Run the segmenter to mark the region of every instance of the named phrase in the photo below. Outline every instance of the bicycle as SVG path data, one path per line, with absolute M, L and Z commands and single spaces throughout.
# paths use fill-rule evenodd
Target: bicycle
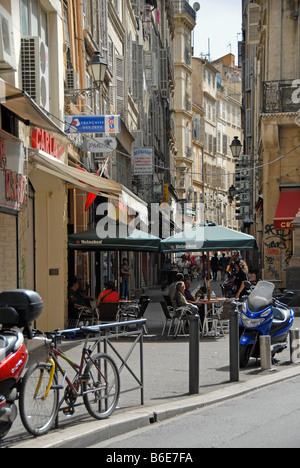
M 80 331 L 86 335 L 79 365 L 66 356 L 56 345 L 57 338 L 61 338 L 64 332 L 58 331 L 44 333 L 37 331 L 45 336 L 39 339 L 44 341 L 49 348 L 49 357 L 45 362 L 32 365 L 27 371 L 23 380 L 19 404 L 21 420 L 27 431 L 34 436 L 40 436 L 46 434 L 52 428 L 62 404 L 65 402 L 67 406 L 63 410 L 65 415 L 74 415 L 76 402 L 79 397 L 83 397 L 84 405 L 91 416 L 99 420 L 108 418 L 116 408 L 120 392 L 120 379 L 117 366 L 112 358 L 104 352 L 92 355 L 99 341 L 88 347 L 89 336 L 99 334 L 99 326 L 81 327 Z M 72 382 L 59 362 L 59 358 L 67 362 L 75 372 L 75 377 Z M 62 376 L 62 383 L 58 385 L 57 370 Z M 64 390 L 64 396 L 59 400 L 59 390 Z

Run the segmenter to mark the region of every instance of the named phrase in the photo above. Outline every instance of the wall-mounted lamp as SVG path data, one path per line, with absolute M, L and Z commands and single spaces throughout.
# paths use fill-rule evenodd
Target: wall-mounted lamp
M 240 157 L 242 149 L 242 145 L 240 141 L 236 135 L 234 138 L 234 139 L 231 144 L 230 147 L 233 158 L 237 159 Z
M 93 82 L 93 86 L 89 88 L 79 89 L 66 89 L 65 92 L 66 96 L 71 96 L 73 99 L 84 98 L 84 96 L 93 96 L 94 93 L 100 89 L 101 85 L 104 81 L 107 68 L 108 65 L 104 58 L 101 55 L 99 51 L 95 51 L 88 65 L 88 70 Z
M 93 79 L 94 84 L 96 88 L 99 88 L 104 81 L 107 68 L 107 63 L 103 57 L 101 55 L 99 51 L 95 51 L 89 64 L 88 67 L 89 72 Z

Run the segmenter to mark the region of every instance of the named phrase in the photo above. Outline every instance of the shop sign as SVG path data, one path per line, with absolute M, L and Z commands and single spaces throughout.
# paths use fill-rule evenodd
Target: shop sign
M 86 140 L 85 139 L 86 151 L 89 151 L 93 153 L 108 153 L 114 151 L 117 147 L 117 139 L 113 137 L 102 137 L 98 138 L 93 138 Z
M 84 116 L 84 115 L 77 116 L 65 115 L 65 132 L 68 133 L 99 133 L 116 134 L 121 133 L 121 119 L 120 115 L 95 115 L 97 116 L 89 115 Z
M 141 148 L 138 148 L 134 149 L 133 155 L 134 163 L 134 175 L 152 175 L 153 173 L 153 148 L 151 147 L 145 147 Z
M 39 128 L 33 128 L 31 138 L 32 148 L 40 150 L 60 160 L 64 153 L 65 149 L 63 145 L 61 145 L 57 142 L 56 138 L 52 137 L 48 132 Z
M 274 220 L 274 229 L 279 230 L 294 230 L 294 228 L 291 223 L 293 221 L 283 220 Z
M 26 189 L 26 178 L 24 175 L 24 149 L 23 144 L 21 141 L 11 137 L 0 131 L 0 209 L 3 208 L 7 210 L 19 211 L 23 209 Z

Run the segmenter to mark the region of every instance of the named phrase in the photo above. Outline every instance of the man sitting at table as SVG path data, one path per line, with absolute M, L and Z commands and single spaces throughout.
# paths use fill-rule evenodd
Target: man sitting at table
M 186 298 L 184 293 L 185 287 L 185 285 L 183 281 L 179 281 L 176 285 L 176 291 L 174 296 L 174 300 L 177 308 L 182 307 L 188 307 L 189 311 L 193 314 L 197 314 L 198 313 L 198 309 L 197 305 L 192 304 L 188 302 Z
M 204 294 L 206 294 L 206 286 L 202 286 L 196 293 L 194 297 L 190 291 L 190 289 L 191 283 L 189 279 L 185 280 L 185 287 L 184 294 L 186 299 L 188 303 L 195 305 L 198 307 L 198 312 L 200 317 L 201 323 L 203 326 L 205 315 L 205 313 L 204 304 L 200 303 L 196 301 L 196 297 L 200 296 L 201 299 L 204 298 Z
M 169 296 L 172 303 L 175 308 L 176 306 L 176 304 L 174 300 L 174 296 L 176 291 L 176 285 L 179 281 L 183 281 L 184 279 L 184 277 L 182 273 L 177 273 L 175 278 L 175 282 L 172 283 L 169 287 Z
M 113 281 L 109 281 L 105 283 L 105 290 L 102 291 L 99 296 L 97 302 L 97 307 L 99 307 L 100 303 L 103 302 L 119 302 L 119 294 L 115 291 L 115 287 Z

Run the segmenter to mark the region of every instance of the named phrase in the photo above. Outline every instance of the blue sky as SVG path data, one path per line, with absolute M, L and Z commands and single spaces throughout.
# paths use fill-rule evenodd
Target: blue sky
M 199 57 L 201 53 L 208 54 L 208 40 L 210 37 L 210 46 L 211 60 L 214 60 L 226 54 L 230 53 L 230 47 L 227 45 L 231 44 L 231 52 L 236 56 L 237 63 L 237 41 L 243 37 L 237 33 L 241 33 L 242 19 L 242 0 L 197 0 L 201 7 L 197 14 L 197 24 L 194 33 L 194 55 Z M 192 7 L 195 1 L 193 0 L 188 1 Z

